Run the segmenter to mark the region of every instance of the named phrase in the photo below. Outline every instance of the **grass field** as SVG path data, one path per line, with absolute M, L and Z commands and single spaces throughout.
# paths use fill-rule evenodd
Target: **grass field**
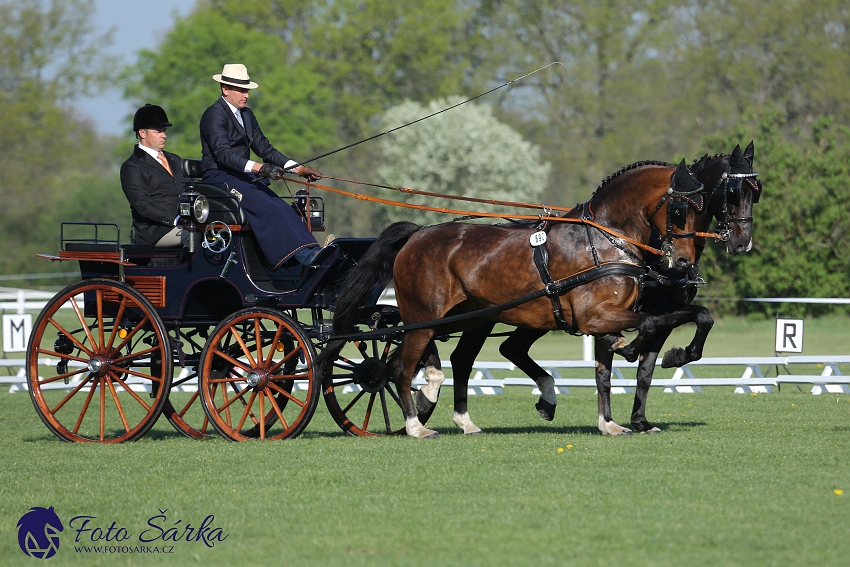
M 812 396 L 789 387 L 775 394 L 733 395 L 730 388 L 706 388 L 703 394 L 666 394 L 654 389 L 649 400 L 649 418 L 665 430 L 661 435 L 606 438 L 596 433 L 596 401 L 591 389 L 575 389 L 561 399 L 554 423 L 538 418 L 528 388 L 511 388 L 504 395 L 471 397 L 469 411 L 486 433 L 472 438 L 459 435 L 451 421 L 451 390 L 446 388 L 430 424 L 443 435 L 439 441 L 420 441 L 404 438 L 352 438 L 342 435 L 322 405 L 302 437 L 282 442 L 232 444 L 216 438 L 197 442 L 179 436 L 163 418 L 142 441 L 116 446 L 65 444 L 54 438 L 39 420 L 26 393 L 0 395 L 0 564 L 33 565 L 18 547 L 16 522 L 32 506 L 53 506 L 65 525 L 59 550 L 50 565 L 499 565 L 638 565 L 657 566 L 846 565 L 850 563 L 850 395 Z M 118 546 L 139 546 L 138 535 L 160 533 L 146 523 L 163 510 L 166 517 L 152 520 L 164 530 L 199 525 L 210 513 L 227 538 L 210 549 L 200 542 L 154 541 L 143 545 L 173 545 L 173 554 L 79 553 L 74 550 L 76 533 L 68 521 L 75 516 L 95 516 L 89 526 L 124 528 L 133 536 Z M 706 356 L 772 355 L 773 322 L 720 321 L 711 335 Z M 846 319 L 806 321 L 806 354 L 846 354 L 850 335 Z M 548 336 L 535 349 L 555 349 L 563 354 L 535 353 L 539 358 L 580 358 L 580 339 Z M 627 423 L 632 396 L 613 396 L 614 417 Z M 92 543 L 85 533 L 77 546 Z

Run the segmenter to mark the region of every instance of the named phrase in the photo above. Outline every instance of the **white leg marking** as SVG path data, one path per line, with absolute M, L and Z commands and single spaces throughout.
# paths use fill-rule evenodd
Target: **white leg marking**
M 619 436 L 622 435 L 630 435 L 634 432 L 631 430 L 621 426 L 614 421 L 606 422 L 602 414 L 599 414 L 598 423 L 598 428 L 603 435 Z
M 482 430 L 472 422 L 468 412 L 461 414 L 457 412 L 454 412 L 453 417 L 453 422 L 462 430 L 464 434 L 474 434 L 481 433 Z
M 432 366 L 427 366 L 425 372 L 426 385 L 420 390 L 423 394 L 430 402 L 435 403 L 437 402 L 440 388 L 445 379 L 444 373 L 440 370 Z
M 414 417 L 406 420 L 406 431 L 409 436 L 416 438 L 423 438 L 431 436 L 435 437 L 439 436 L 436 431 L 427 428 L 423 426 L 417 417 Z
M 535 380 L 541 393 L 540 398 L 546 402 L 553 405 L 557 405 L 557 400 L 555 392 L 555 379 L 549 375 Z

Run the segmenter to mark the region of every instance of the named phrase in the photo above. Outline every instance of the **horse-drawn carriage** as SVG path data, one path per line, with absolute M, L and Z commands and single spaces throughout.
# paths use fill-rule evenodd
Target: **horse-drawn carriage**
M 466 412 L 466 382 L 471 363 L 496 321 L 531 331 L 517 340 L 527 348 L 543 333 L 556 328 L 600 336 L 596 358 L 606 361 L 597 375 L 600 431 L 611 434 L 625 433 L 610 417 L 610 359 L 615 351 L 631 359 L 661 349 L 653 337 L 685 322 L 711 326 L 687 300 L 641 310 L 638 301 L 649 279 L 659 284 L 669 279 L 653 270 L 643 254 L 661 256 L 670 268 L 689 269 L 696 261 L 706 238 L 721 236 L 704 232 L 713 217 L 718 219 L 727 244 L 737 240 L 735 254 L 751 242 L 751 206 L 761 192 L 752 168 L 752 143 L 743 155 L 704 157 L 693 169 L 650 161 L 634 164 L 605 179 L 589 202 L 556 218 L 544 210 L 537 222 L 506 226 L 451 224 L 425 228 L 393 225 L 378 239 L 337 238 L 306 269 L 295 262 L 270 271 L 237 199 L 226 187 L 189 182 L 179 205 L 190 245 L 171 249 L 121 244 L 117 225 L 64 223 L 61 234 L 61 252 L 49 260 L 79 260 L 82 280 L 63 289 L 44 308 L 33 329 L 27 354 L 27 379 L 32 400 L 45 425 L 64 441 L 121 442 L 141 438 L 162 414 L 184 435 L 200 439 L 215 431 L 230 440 L 283 439 L 301 434 L 313 415 L 321 392 L 332 416 L 344 431 L 356 435 L 406 433 L 420 438 L 437 435 L 423 426 L 433 410 L 440 381 L 434 378 L 413 402 L 415 370 L 423 366 L 439 368 L 432 341 L 451 332 L 470 332 L 457 362 L 453 354 L 455 423 L 467 434 L 479 431 Z M 550 420 L 554 411 L 553 380 L 526 356 L 518 365 L 536 380 L 543 394 L 538 411 Z M 311 230 L 323 228 L 324 202 L 300 191 L 294 201 Z M 701 329 L 690 346 L 673 353 L 677 365 L 699 358 L 707 329 Z M 377 293 L 394 276 L 402 310 L 376 304 Z M 651 368 L 639 387 L 641 399 L 631 420 L 638 431 L 652 428 L 643 415 Z M 199 178 L 197 161 L 184 160 L 186 177 Z M 630 328 L 640 332 L 627 346 L 618 332 Z M 743 172 L 732 173 L 736 158 Z
M 184 435 L 201 439 L 215 431 L 231 440 L 280 439 L 297 436 L 312 418 L 322 389 L 333 416 L 342 425 L 360 411 L 358 433 L 390 432 L 402 427 L 392 419 L 399 411 L 392 385 L 377 384 L 362 370 L 363 360 L 387 358 L 391 339 L 379 337 L 356 343 L 364 354 L 341 362 L 348 375 L 327 379 L 324 389 L 314 366 L 316 351 L 314 344 L 330 333 L 328 310 L 346 274 L 374 240 L 340 237 L 325 247 L 309 269 L 295 263 L 270 270 L 236 199 L 225 187 L 195 181 L 187 184 L 179 208 L 186 230 L 193 235 L 187 247 L 163 248 L 121 243 L 118 225 L 95 223 L 62 223 L 59 255 L 41 255 L 55 261 L 79 260 L 82 280 L 63 289 L 46 305 L 34 325 L 27 355 L 28 387 L 36 410 L 49 429 L 63 440 L 113 442 L 136 440 L 145 434 L 162 414 Z M 323 200 L 301 190 L 294 201 L 312 230 L 324 230 Z M 366 311 L 362 322 L 373 329 L 398 324 L 397 312 L 389 305 Z M 192 179 L 200 178 L 198 161 L 184 160 L 184 174 Z M 381 417 L 368 422 L 372 412 Z

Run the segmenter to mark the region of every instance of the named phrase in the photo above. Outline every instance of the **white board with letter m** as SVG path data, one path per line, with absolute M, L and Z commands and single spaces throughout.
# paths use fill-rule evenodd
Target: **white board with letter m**
M 18 352 L 26 352 L 28 340 L 31 332 L 32 318 L 32 314 L 15 314 L 11 315 L 3 315 L 3 349 L 5 353 Z

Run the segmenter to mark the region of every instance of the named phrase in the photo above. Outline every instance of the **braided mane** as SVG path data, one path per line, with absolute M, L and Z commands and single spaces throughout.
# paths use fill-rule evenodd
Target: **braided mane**
M 626 166 L 602 180 L 602 181 L 596 189 L 591 197 L 591 201 L 595 197 L 596 193 L 608 183 L 619 176 L 629 171 L 645 166 L 656 166 L 675 167 L 675 165 L 666 162 L 655 160 L 644 160 Z

